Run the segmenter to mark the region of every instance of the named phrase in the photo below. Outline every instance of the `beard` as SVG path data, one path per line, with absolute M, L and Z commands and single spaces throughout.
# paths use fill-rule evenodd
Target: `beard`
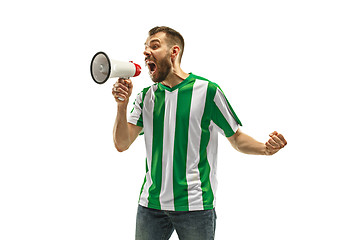
M 153 82 L 158 83 L 160 83 L 164 81 L 167 77 L 171 70 L 171 64 L 169 60 L 168 60 L 170 57 L 170 53 L 169 55 L 158 61 L 156 65 L 156 71 L 152 74 L 150 74 L 150 76 Z

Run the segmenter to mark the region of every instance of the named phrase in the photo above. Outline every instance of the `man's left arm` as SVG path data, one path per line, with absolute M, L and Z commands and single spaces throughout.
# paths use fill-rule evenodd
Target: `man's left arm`
M 286 146 L 287 142 L 283 136 L 275 131 L 273 133 L 269 134 L 270 138 L 266 143 L 262 143 L 257 141 L 253 138 L 242 132 L 238 129 L 233 136 L 227 138 L 232 146 L 238 151 L 246 154 L 265 155 L 272 155 L 279 151 L 282 148 Z

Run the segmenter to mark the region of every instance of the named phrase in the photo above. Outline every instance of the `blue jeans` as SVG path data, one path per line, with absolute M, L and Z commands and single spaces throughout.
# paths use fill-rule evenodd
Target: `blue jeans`
M 136 240 L 168 240 L 175 229 L 180 240 L 213 240 L 215 235 L 216 217 L 215 209 L 211 210 L 195 211 L 168 211 L 146 208 L 139 205 L 138 208 L 136 224 Z

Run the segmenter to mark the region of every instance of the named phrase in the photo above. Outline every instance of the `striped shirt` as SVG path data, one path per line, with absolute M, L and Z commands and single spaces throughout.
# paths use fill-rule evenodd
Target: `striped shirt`
M 189 77 L 174 87 L 170 88 L 160 83 L 155 84 L 145 89 L 137 95 L 128 122 L 135 125 L 143 127 L 142 131 L 144 135 L 146 150 L 146 172 L 139 199 L 139 204 L 145 207 L 163 210 L 188 211 L 214 209 L 216 201 L 215 197 L 217 185 L 216 173 L 217 161 L 218 132 L 227 137 L 233 136 L 241 123 L 218 85 L 206 79 L 190 73 Z

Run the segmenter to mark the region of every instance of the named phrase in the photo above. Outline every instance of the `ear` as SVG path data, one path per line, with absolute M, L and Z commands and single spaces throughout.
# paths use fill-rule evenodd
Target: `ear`
M 171 49 L 171 60 L 174 61 L 176 60 L 180 52 L 180 47 L 176 45 L 174 45 Z

